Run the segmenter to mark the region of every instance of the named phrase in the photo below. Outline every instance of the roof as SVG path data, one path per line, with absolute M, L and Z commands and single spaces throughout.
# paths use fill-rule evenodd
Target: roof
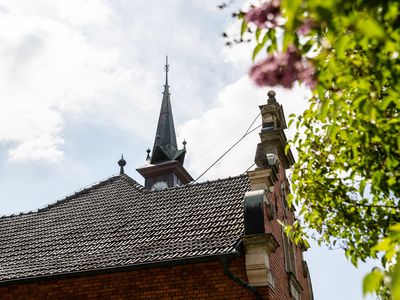
M 0 218 L 0 282 L 53 275 L 127 266 L 139 264 L 213 255 L 222 255 L 235 252 L 235 246 L 244 232 L 243 217 L 243 205 L 244 193 L 250 189 L 249 179 L 246 175 L 220 180 L 166 189 L 161 191 L 147 191 L 127 175 L 118 175 L 36 212 L 10 216 Z

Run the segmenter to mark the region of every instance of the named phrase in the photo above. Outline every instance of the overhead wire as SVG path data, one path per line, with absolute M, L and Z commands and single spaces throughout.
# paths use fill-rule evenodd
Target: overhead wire
M 259 112 L 252 122 L 248 128 L 245 133 L 246 135 L 248 133 L 250 129 L 253 125 L 257 119 L 258 119 L 261 114 L 261 112 Z M 259 128 L 261 126 L 260 124 Z
M 256 163 L 254 163 L 256 162 L 252 163 L 252 165 L 245 170 L 242 174 L 246 174 Z
M 191 183 L 195 183 L 196 182 L 203 176 L 214 166 L 226 155 L 238 144 L 247 136 L 253 132 L 257 129 L 261 127 L 261 125 L 258 126 L 252 129 L 251 129 L 254 124 L 258 118 L 261 114 L 261 112 L 260 112 L 251 123 L 249 127 L 247 129 L 242 137 L 241 137 L 230 147 L 215 161 L 202 173 Z M 254 164 L 249 168 L 250 169 Z

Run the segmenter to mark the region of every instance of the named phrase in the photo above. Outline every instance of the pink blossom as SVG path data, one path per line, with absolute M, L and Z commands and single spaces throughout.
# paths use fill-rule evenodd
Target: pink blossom
M 308 62 L 303 68 L 299 74 L 298 75 L 298 79 L 303 82 L 312 89 L 315 89 L 317 82 L 314 75 L 315 74 L 315 70 L 314 65 Z
M 253 66 L 250 71 L 250 76 L 258 86 L 271 86 L 280 85 L 286 88 L 291 88 L 296 80 L 302 81 L 311 88 L 315 88 L 316 82 L 314 77 L 315 69 L 313 65 L 308 61 L 303 61 L 299 51 L 294 45 L 290 45 L 285 53 L 281 52 L 268 57 L 259 63 Z
M 310 33 L 311 31 L 316 25 L 315 21 L 311 19 L 305 19 L 299 28 L 298 28 L 297 32 L 302 35 L 306 35 Z
M 246 23 L 254 23 L 257 27 L 262 28 L 266 27 L 270 28 L 274 28 L 278 25 L 277 22 L 277 18 L 281 15 L 280 10 L 280 0 L 272 0 L 262 4 L 260 7 L 255 7 L 246 13 L 245 18 Z

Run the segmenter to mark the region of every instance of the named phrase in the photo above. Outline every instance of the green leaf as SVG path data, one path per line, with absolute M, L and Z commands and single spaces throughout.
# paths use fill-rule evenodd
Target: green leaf
M 393 186 L 397 184 L 396 179 L 395 177 L 390 177 L 388 180 L 388 184 L 389 186 Z
M 399 232 L 400 232 L 400 223 L 398 223 L 389 227 L 390 231 Z
M 268 36 L 269 35 L 265 34 L 261 42 L 257 44 L 253 51 L 252 58 L 253 63 L 257 55 L 265 45 L 268 40 Z
M 287 51 L 286 50 L 289 45 L 293 43 L 294 39 L 294 35 L 293 34 L 286 31 L 284 32 L 283 43 L 283 51 Z
M 255 35 L 257 43 L 259 40 L 259 39 L 261 32 L 261 28 L 257 27 Z
M 340 129 L 336 124 L 332 124 L 329 128 L 328 134 L 330 138 L 333 142 L 336 141 L 336 135 Z
M 294 198 L 293 193 L 292 195 L 291 193 L 287 195 L 287 201 L 289 206 L 293 206 L 292 205 Z
M 264 45 L 260 43 L 261 44 L 257 44 L 253 51 L 252 58 L 253 63 L 257 55 L 264 46 Z
M 325 21 L 329 23 L 327 24 L 330 24 L 332 20 L 332 11 L 325 7 L 321 6 L 317 6 L 316 9 L 316 10 L 318 14 L 320 19 Z
M 374 269 L 374 270 L 365 276 L 363 282 L 363 292 L 364 296 L 368 293 L 372 293 L 378 290 L 384 276 L 382 272 L 375 268 Z
M 291 32 L 293 32 L 296 14 L 298 11 L 302 2 L 301 0 L 287 0 L 283 2 L 285 16 L 287 19 L 287 21 L 285 25 L 286 31 Z
M 337 40 L 336 49 L 337 56 L 342 59 L 345 59 L 346 57 L 346 50 L 349 49 L 349 45 L 351 41 L 351 38 L 349 34 L 345 34 Z
M 360 184 L 359 191 L 362 196 L 364 195 L 365 185 L 366 187 L 366 182 L 365 180 L 361 180 Z
M 358 106 L 358 107 L 361 112 L 365 112 L 366 111 L 365 109 L 367 102 L 367 98 L 364 98 L 360 100 Z
M 245 33 L 246 30 L 248 26 L 247 21 L 246 23 L 245 19 L 243 19 L 241 25 L 240 37 L 242 38 L 244 33 Z
M 395 300 L 400 300 L 400 261 L 398 261 L 395 266 L 393 271 L 392 278 L 391 290 L 392 294 L 392 299 Z
M 379 251 L 385 251 L 389 249 L 390 247 L 391 242 L 389 238 L 386 238 L 384 239 L 377 244 L 374 248 L 375 249 Z
M 303 45 L 301 49 L 303 53 L 305 53 L 309 52 L 311 48 L 315 45 L 315 42 L 313 40 L 309 40 L 306 44 Z
M 368 16 L 366 16 L 358 18 L 356 25 L 357 30 L 359 30 L 364 36 L 373 38 L 384 39 L 385 37 L 385 32 L 378 22 L 374 19 Z

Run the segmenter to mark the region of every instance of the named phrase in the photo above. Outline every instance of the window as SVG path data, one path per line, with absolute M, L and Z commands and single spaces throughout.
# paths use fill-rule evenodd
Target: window
M 296 268 L 295 261 L 296 263 L 295 254 L 295 246 L 290 239 L 282 230 L 282 235 L 284 252 L 285 264 L 285 270 L 289 273 L 293 273 L 296 277 Z
M 281 193 L 283 204 L 285 215 L 285 217 L 288 211 L 287 196 L 287 194 L 286 186 L 285 182 L 282 182 L 281 185 Z
M 270 269 L 268 271 L 268 276 L 267 274 L 268 278 L 269 286 L 271 289 L 275 289 L 275 279 Z
M 262 129 L 262 131 L 270 131 L 275 129 L 275 125 L 274 122 L 267 122 L 269 123 L 264 123 Z
M 290 294 L 292 299 L 297 300 L 301 300 L 301 296 L 299 291 L 296 287 L 294 283 L 291 280 L 290 282 Z

